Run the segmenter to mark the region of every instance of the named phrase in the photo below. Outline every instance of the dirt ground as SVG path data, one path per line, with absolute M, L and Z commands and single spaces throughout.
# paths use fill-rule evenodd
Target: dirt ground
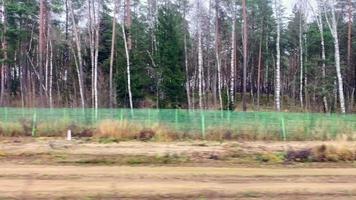
M 208 199 L 324 199 L 356 199 L 356 165 L 352 163 L 321 163 L 299 164 L 274 163 L 266 164 L 240 157 L 229 159 L 223 157 L 234 152 L 243 152 L 247 154 L 266 152 L 280 152 L 290 149 L 301 149 L 325 142 L 233 142 L 225 143 L 203 142 L 148 143 L 136 142 L 125 142 L 106 144 L 101 144 L 96 142 L 79 140 L 68 142 L 59 139 L 37 138 L 0 138 L 0 199 L 195 199 L 199 200 Z M 352 148 L 356 146 L 355 142 L 328 142 L 337 145 L 343 145 Z

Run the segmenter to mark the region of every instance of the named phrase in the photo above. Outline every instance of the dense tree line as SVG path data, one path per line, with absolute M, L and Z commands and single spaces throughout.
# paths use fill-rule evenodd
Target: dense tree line
M 356 93 L 356 43 L 352 36 L 356 33 L 354 9 L 355 0 L 302 0 L 295 3 L 292 16 L 287 16 L 280 0 L 144 0 L 1 0 L 0 5 L 1 66 L 0 79 L 0 106 L 45 107 L 91 107 L 166 108 L 262 110 L 266 109 L 326 112 L 353 112 Z

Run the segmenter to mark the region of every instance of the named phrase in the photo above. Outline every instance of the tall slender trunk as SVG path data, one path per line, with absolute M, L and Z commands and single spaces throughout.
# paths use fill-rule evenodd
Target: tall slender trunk
M 93 5 L 93 0 L 88 0 L 88 4 L 89 24 L 88 28 L 89 40 L 90 57 L 91 71 L 91 104 L 93 108 L 95 105 L 95 82 L 94 84 L 95 76 L 95 51 L 94 47 L 95 45 L 95 41 L 94 18 L 93 13 L 95 9 Z
M 131 89 L 131 82 L 130 65 L 130 58 L 128 46 L 126 35 L 125 27 L 123 23 L 122 26 L 122 30 L 124 42 L 126 56 L 127 66 L 127 84 L 129 96 L 129 101 L 130 109 L 133 110 L 133 105 Z
M 276 50 L 277 54 L 276 63 L 275 82 L 275 106 L 277 111 L 280 111 L 281 109 L 280 94 L 281 86 L 280 67 L 280 20 L 280 0 L 275 0 L 276 13 L 277 19 L 277 37 Z
M 340 60 L 340 56 L 339 43 L 337 25 L 335 6 L 335 1 L 333 0 L 328 0 L 328 3 L 331 8 L 331 18 L 330 20 L 328 16 L 326 11 L 325 13 L 328 25 L 333 37 L 334 42 L 335 54 L 335 64 L 337 76 L 338 88 L 340 105 L 340 109 L 342 113 L 346 113 L 345 103 L 343 85 L 343 80 L 341 71 Z
M 43 84 L 43 67 L 48 68 L 47 62 L 45 62 L 45 57 L 47 49 L 46 47 L 47 41 L 47 1 L 45 0 L 40 0 L 39 21 L 39 42 L 38 47 L 39 47 L 38 51 L 39 55 L 39 80 L 40 84 Z M 40 104 L 42 105 L 44 104 L 43 93 L 47 94 L 46 90 L 46 86 L 45 88 L 40 87 Z
M 95 102 L 96 118 L 98 115 L 98 103 L 99 105 L 98 98 L 98 63 L 99 45 L 99 36 L 100 26 L 99 17 L 100 16 L 96 16 L 97 20 L 96 18 L 95 33 L 96 37 L 95 38 L 95 73 L 94 80 L 95 98 Z M 97 14 L 99 15 L 99 13 Z
M 300 78 L 299 91 L 299 95 L 300 105 L 302 109 L 304 108 L 303 91 L 303 71 L 304 67 L 303 62 L 303 31 L 302 14 L 300 10 L 299 28 L 299 47 L 300 55 L 299 53 L 300 63 Z
M 185 64 L 186 86 L 186 92 L 188 104 L 188 109 L 191 109 L 190 87 L 189 71 L 188 60 L 187 43 L 187 36 L 185 32 L 184 39 L 184 54 Z
M 186 84 L 185 82 L 186 89 L 187 101 L 188 105 L 188 109 L 191 109 L 191 103 L 192 105 L 191 98 L 190 85 L 189 70 L 188 61 L 187 36 L 188 29 L 187 25 L 184 25 L 184 60 L 185 68 Z M 184 20 L 186 20 L 186 6 L 185 4 L 183 10 L 184 14 Z M 153 35 L 152 38 L 154 37 Z
M 261 82 L 261 72 L 262 56 L 262 46 L 264 30 L 264 26 L 263 24 L 264 20 L 262 20 L 262 24 L 261 22 L 262 28 L 260 40 L 259 47 L 258 65 L 257 84 L 257 110 L 261 109 L 260 108 L 260 98 Z
M 243 103 L 243 111 L 246 111 L 247 109 L 246 95 L 247 89 L 247 61 L 248 63 L 247 56 L 247 52 L 248 34 L 248 30 L 247 13 L 246 4 L 246 0 L 242 0 L 243 18 L 243 58 L 243 95 L 242 99 Z
M 266 54 L 265 58 L 266 56 L 265 63 L 265 69 L 264 86 L 264 91 L 268 96 L 268 87 L 269 79 L 268 81 L 269 77 L 269 58 L 268 60 L 269 52 L 269 44 L 268 39 L 269 37 L 267 33 L 266 35 L 265 41 L 266 43 Z M 268 27 L 267 28 L 268 30 Z
M 223 108 L 222 93 L 222 89 L 221 70 L 221 65 L 220 50 L 221 40 L 220 36 L 219 17 L 219 9 L 218 11 L 219 5 L 219 0 L 216 0 L 215 4 L 216 8 L 215 15 L 216 13 L 215 22 L 215 32 L 216 30 L 215 37 L 215 51 L 217 67 L 218 85 L 218 92 L 220 109 L 222 110 Z
M 6 92 L 5 83 L 6 79 L 7 63 L 8 57 L 7 53 L 8 45 L 6 36 L 7 30 L 6 17 L 4 1 L 2 1 L 2 3 L 0 6 L 1 23 L 3 24 L 3 31 L 1 41 L 2 44 L 1 45 L 3 53 L 3 61 L 1 67 L 1 81 L 0 100 L 0 105 L 3 106 L 5 105 L 4 100 L 4 96 Z
M 48 58 L 50 58 L 50 62 L 49 77 L 49 102 L 50 108 L 53 108 L 53 100 L 52 95 L 53 79 L 53 49 L 52 40 L 49 40 L 50 57 Z
M 128 50 L 131 51 L 132 47 L 131 30 L 132 21 L 131 14 L 131 0 L 126 0 L 125 7 L 125 26 L 127 27 L 125 27 L 127 34 L 126 34 Z
M 116 15 L 117 15 L 120 2 L 120 0 L 115 0 L 114 3 L 114 10 L 112 22 L 112 37 L 111 46 L 110 65 L 109 84 L 109 104 L 110 108 L 113 108 L 114 101 L 113 78 L 113 67 L 115 51 L 116 30 Z
M 309 100 L 308 87 L 308 78 L 306 66 L 304 66 L 304 94 L 305 108 L 308 109 L 309 109 L 310 99 Z M 305 63 L 308 63 L 308 50 L 309 49 L 305 48 Z M 305 41 L 304 43 L 307 44 L 307 36 L 304 37 Z
M 84 93 L 84 86 L 82 78 L 83 76 L 83 65 L 81 49 L 81 45 L 77 25 L 75 21 L 74 12 L 72 5 L 72 1 L 69 1 L 68 4 L 72 20 L 74 36 L 76 47 L 76 52 L 77 56 L 75 56 L 78 61 L 77 63 L 78 63 L 77 67 L 78 81 L 79 86 L 81 101 L 81 106 L 84 110 L 85 106 Z M 74 49 L 73 52 L 75 52 Z
M 349 71 L 351 75 L 350 76 L 351 78 L 349 79 L 351 83 L 349 84 L 352 85 L 352 84 L 353 79 L 352 78 L 353 77 L 352 72 L 353 72 L 352 67 L 353 62 L 352 53 L 353 52 L 352 49 L 352 19 L 353 15 L 352 13 L 353 9 L 352 0 L 349 0 L 348 16 L 348 48 L 347 59 L 347 63 L 348 71 Z M 355 85 L 352 86 L 350 100 L 349 106 L 349 110 L 352 112 L 354 100 L 353 102 L 354 97 L 354 93 L 356 88 L 356 69 L 355 67 L 355 72 L 354 81 Z
M 349 0 L 348 3 L 348 32 L 347 36 L 348 40 L 347 53 L 347 66 L 351 71 L 351 65 L 352 59 L 351 61 L 352 49 L 352 0 Z
M 202 41 L 202 34 L 200 28 L 201 28 L 199 24 L 198 37 L 198 72 L 199 90 L 199 107 L 202 111 L 203 107 L 203 77 L 203 58 Z
M 322 18 L 321 10 L 322 6 L 321 6 L 320 2 L 317 2 L 317 12 L 313 11 L 314 12 L 316 16 L 316 20 L 320 34 L 321 48 L 321 54 L 322 64 L 321 68 L 322 72 L 322 96 L 323 100 L 324 112 L 328 112 L 328 101 L 325 87 L 326 81 L 326 57 L 325 48 L 324 31 L 323 16 Z M 311 5 L 309 6 L 312 8 L 313 8 Z
M 232 32 L 231 43 L 231 59 L 230 84 L 230 101 L 231 101 L 230 105 L 230 109 L 234 110 L 235 98 L 235 77 L 236 59 L 236 23 L 236 19 L 234 15 L 233 18 Z M 235 15 L 235 11 L 234 14 Z

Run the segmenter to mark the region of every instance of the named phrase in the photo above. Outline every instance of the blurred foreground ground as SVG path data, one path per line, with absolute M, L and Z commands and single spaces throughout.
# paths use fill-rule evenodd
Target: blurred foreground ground
M 96 142 L 79 140 L 68 142 L 59 139 L 33 138 L 1 138 L 0 143 L 0 199 L 200 199 L 331 199 L 356 199 L 356 166 L 354 162 L 312 163 L 288 163 L 276 161 L 266 162 L 258 160 L 253 155 L 272 152 L 283 152 L 289 149 L 301 149 L 324 142 L 251 142 L 221 143 L 199 142 L 159 143 L 125 142 L 104 144 Z M 327 142 L 336 145 L 355 147 L 355 142 Z

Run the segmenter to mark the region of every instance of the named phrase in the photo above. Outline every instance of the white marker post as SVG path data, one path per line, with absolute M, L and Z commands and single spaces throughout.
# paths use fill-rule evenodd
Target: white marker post
M 68 130 L 67 133 L 67 141 L 71 141 L 72 139 L 72 137 L 71 130 Z

